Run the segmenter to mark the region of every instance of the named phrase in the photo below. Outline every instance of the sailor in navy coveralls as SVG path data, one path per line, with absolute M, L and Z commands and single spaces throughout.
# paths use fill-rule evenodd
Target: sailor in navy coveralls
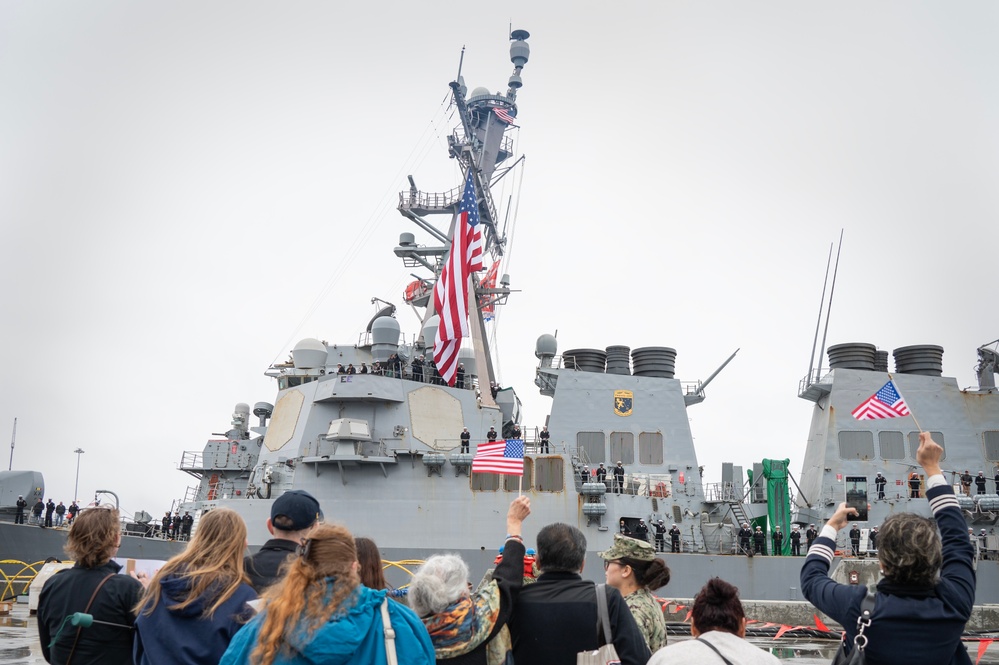
M 926 495 L 936 523 L 912 513 L 896 513 L 881 525 L 878 538 L 879 558 L 885 577 L 877 585 L 876 603 L 865 635 L 869 641 L 865 652 L 868 665 L 903 662 L 907 665 L 971 664 L 971 660 L 960 639 L 974 604 L 976 579 L 973 563 L 973 549 L 966 532 L 966 524 L 952 488 L 945 479 L 939 465 L 943 449 L 933 441 L 929 433 L 922 432 L 916 458 L 926 473 Z M 856 510 L 843 503 L 829 520 L 809 552 L 801 571 L 801 587 L 804 595 L 811 603 L 843 626 L 847 634 L 847 643 L 852 646 L 862 601 L 868 592 L 865 586 L 837 584 L 827 576 L 834 557 L 837 532 L 847 525 L 847 514 Z

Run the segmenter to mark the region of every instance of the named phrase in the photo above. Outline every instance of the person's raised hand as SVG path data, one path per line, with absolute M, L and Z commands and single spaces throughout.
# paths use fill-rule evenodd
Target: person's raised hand
M 943 473 L 939 464 L 943 454 L 943 448 L 932 439 L 932 435 L 928 432 L 920 432 L 920 444 L 916 452 L 916 460 L 923 468 L 927 476 Z
M 837 530 L 837 531 L 845 527 L 848 523 L 847 515 L 858 515 L 859 513 L 856 508 L 850 507 L 843 501 L 838 507 L 835 513 L 831 516 L 827 522 L 827 525 L 831 526 Z

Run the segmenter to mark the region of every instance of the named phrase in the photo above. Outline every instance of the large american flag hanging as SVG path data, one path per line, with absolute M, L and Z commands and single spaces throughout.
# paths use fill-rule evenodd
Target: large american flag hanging
M 482 239 L 478 205 L 475 192 L 474 169 L 469 167 L 454 229 L 450 252 L 434 290 L 435 309 L 440 319 L 434 343 L 434 361 L 442 378 L 452 387 L 455 383 L 459 352 L 462 338 L 469 336 L 468 316 L 469 310 L 469 278 L 472 273 L 482 269 Z

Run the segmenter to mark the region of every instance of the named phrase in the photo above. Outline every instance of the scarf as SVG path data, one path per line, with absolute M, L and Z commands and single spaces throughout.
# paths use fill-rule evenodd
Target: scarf
M 500 597 L 499 588 L 495 581 L 491 581 L 470 597 L 464 597 L 451 604 L 440 613 L 423 618 L 422 620 L 430 635 L 438 659 L 448 659 L 469 653 L 484 643 L 495 628 L 499 613 Z M 490 663 L 494 662 L 490 656 Z

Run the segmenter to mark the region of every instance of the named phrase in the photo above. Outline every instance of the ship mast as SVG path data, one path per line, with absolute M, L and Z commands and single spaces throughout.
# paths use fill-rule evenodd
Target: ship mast
M 498 214 L 491 190 L 497 166 L 513 155 L 512 139 L 505 134 L 517 116 L 516 93 L 523 84 L 520 75 L 529 58 L 528 31 L 516 30 L 511 33 L 510 57 L 515 67 L 505 94 L 491 94 L 487 88 L 475 88 L 466 100 L 467 89 L 460 74 L 450 85 L 460 124 L 448 138 L 450 156 L 461 161 L 463 175 L 472 169 L 478 201 L 484 252 L 489 254 L 494 262 L 499 261 L 504 253 L 506 242 L 498 227 Z M 435 314 L 432 296 L 432 284 L 438 279 L 447 260 L 459 215 L 457 211 L 463 190 L 459 187 L 444 193 L 421 192 L 410 175 L 410 189 L 400 193 L 399 211 L 443 245 L 432 247 L 418 246 L 411 234 L 403 234 L 395 251 L 407 267 L 424 267 L 433 273 L 433 280 L 420 280 L 431 287 L 424 291 L 424 296 L 409 304 L 426 307 L 422 320 L 423 330 Z M 481 384 L 495 381 L 495 371 L 488 345 L 483 314 L 479 306 L 479 296 L 484 296 L 493 304 L 503 304 L 510 292 L 505 279 L 498 285 L 481 286 L 477 275 L 472 274 L 469 285 L 474 297 L 470 298 L 469 322 L 476 373 Z M 425 218 L 432 214 L 451 214 L 450 226 L 446 237 Z M 483 390 L 482 401 L 493 404 L 490 392 Z

